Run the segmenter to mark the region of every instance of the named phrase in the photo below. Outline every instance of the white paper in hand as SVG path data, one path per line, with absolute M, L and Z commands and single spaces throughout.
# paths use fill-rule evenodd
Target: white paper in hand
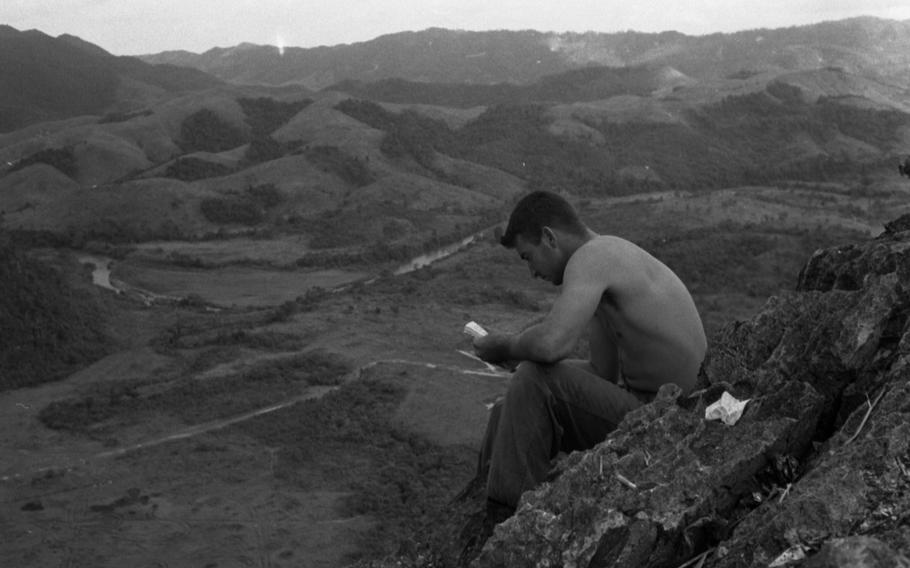
M 707 407 L 705 411 L 705 420 L 720 420 L 728 425 L 733 425 L 740 419 L 744 411 L 745 406 L 751 399 L 740 401 L 725 391 L 719 400 Z
M 465 324 L 464 329 L 464 333 L 471 336 L 476 338 L 485 336 L 488 334 L 486 330 L 474 321 L 472 321 Z

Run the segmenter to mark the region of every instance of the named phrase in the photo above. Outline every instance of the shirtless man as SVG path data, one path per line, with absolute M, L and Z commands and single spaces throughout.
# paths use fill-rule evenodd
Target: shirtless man
M 652 400 L 662 384 L 675 383 L 687 392 L 693 388 L 707 346 L 700 316 L 685 285 L 668 267 L 635 244 L 614 236 L 598 235 L 581 222 L 572 207 L 560 196 L 546 192 L 531 192 L 515 206 L 501 244 L 514 248 L 533 274 L 562 288 L 549 313 L 542 321 L 517 334 L 492 333 L 474 340 L 476 355 L 489 362 L 520 361 L 503 400 L 492 411 L 481 451 L 479 472 L 486 477 L 487 503 L 514 510 L 522 493 L 543 482 L 550 468 L 550 460 L 560 452 L 588 449 L 605 439 L 627 412 Z M 586 330 L 589 342 L 589 361 L 567 359 Z

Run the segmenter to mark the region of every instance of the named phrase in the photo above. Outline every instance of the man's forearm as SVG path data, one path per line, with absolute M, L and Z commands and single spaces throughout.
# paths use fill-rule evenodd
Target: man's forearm
M 526 360 L 547 363 L 553 363 L 566 357 L 568 353 L 561 349 L 544 327 L 538 323 L 517 334 L 510 336 L 508 344 L 508 358 L 514 360 Z

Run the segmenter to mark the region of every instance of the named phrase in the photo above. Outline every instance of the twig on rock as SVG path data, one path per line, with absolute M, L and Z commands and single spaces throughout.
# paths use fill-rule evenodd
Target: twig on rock
M 619 481 L 628 487 L 634 490 L 638 490 L 638 486 L 628 479 L 621 474 L 617 472 L 616 476 Z
M 909 480 L 910 480 L 910 473 L 907 469 L 905 465 L 902 463 L 898 457 L 894 457 L 894 461 L 896 462 L 900 469 L 903 475 Z
M 864 427 L 870 416 L 873 410 L 880 400 L 885 393 L 885 389 L 883 389 L 876 398 L 874 402 L 870 402 L 867 395 L 867 400 L 868 408 L 859 426 L 856 431 L 844 444 L 845 446 L 849 444 L 856 439 Z
M 792 483 L 787 483 L 787 484 L 784 490 L 782 491 L 780 496 L 778 500 L 778 504 L 782 503 L 784 499 L 788 496 L 790 491 L 792 487 Z

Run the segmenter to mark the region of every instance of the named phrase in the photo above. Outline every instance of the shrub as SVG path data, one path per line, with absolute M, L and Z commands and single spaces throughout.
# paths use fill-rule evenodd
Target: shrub
M 261 222 L 264 218 L 264 211 L 251 198 L 243 196 L 228 196 L 216 198 L 205 198 L 200 205 L 202 213 L 208 221 L 218 224 L 236 224 L 253 225 Z
M 244 161 L 250 164 L 262 163 L 282 157 L 284 154 L 284 149 L 281 144 L 268 135 L 263 136 L 255 136 L 251 141 L 244 155 Z
M 266 210 L 275 207 L 284 201 L 285 195 L 273 184 L 269 183 L 249 187 L 244 193 L 204 199 L 201 203 L 201 211 L 209 222 L 221 224 L 236 224 L 253 225 L 264 221 Z
M 282 102 L 266 97 L 242 98 L 237 99 L 246 116 L 246 121 L 255 136 L 264 137 L 285 124 L 291 118 L 313 102 L 309 99 L 291 102 Z
M 358 187 L 366 186 L 375 180 L 374 176 L 364 162 L 347 154 L 335 146 L 315 146 L 305 150 L 305 155 L 310 162 L 326 171 L 334 174 L 346 182 Z
M 10 173 L 38 163 L 43 163 L 54 167 L 64 174 L 70 177 L 74 177 L 78 172 L 78 167 L 72 146 L 66 146 L 62 148 L 50 148 L 39 151 L 19 161 L 9 168 Z
M 240 129 L 228 123 L 212 110 L 208 109 L 202 109 L 185 118 L 181 125 L 179 145 L 186 152 L 206 151 L 211 152 L 219 152 L 231 149 L 244 144 L 246 141 Z

